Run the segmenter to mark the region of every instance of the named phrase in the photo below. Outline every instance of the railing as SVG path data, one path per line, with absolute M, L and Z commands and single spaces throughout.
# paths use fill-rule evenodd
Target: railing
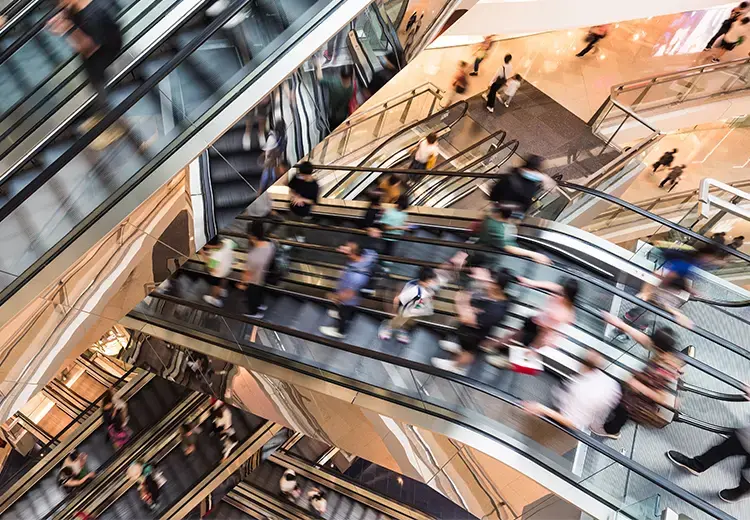
M 309 153 L 308 160 L 321 163 L 334 162 L 354 151 L 370 144 L 404 126 L 431 116 L 439 105 L 438 101 L 442 98 L 442 90 L 428 82 L 398 95 L 365 110 L 359 110 L 340 127 L 330 134 Z

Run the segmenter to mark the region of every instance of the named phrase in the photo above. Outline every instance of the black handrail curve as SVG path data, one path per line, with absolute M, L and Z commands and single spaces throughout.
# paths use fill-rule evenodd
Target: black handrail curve
M 370 171 L 374 172 L 387 169 L 390 173 L 390 169 L 375 168 L 371 168 L 365 165 L 383 148 L 397 138 L 410 131 L 414 128 L 425 123 L 426 121 L 437 117 L 442 114 L 446 115 L 458 106 L 462 109 L 459 116 L 450 124 L 446 125 L 449 129 L 465 116 L 468 111 L 469 106 L 467 101 L 460 101 L 433 114 L 423 119 L 408 125 L 395 133 L 363 159 L 359 163 L 358 169 L 344 171 Z M 331 188 L 326 191 L 326 195 L 340 188 L 343 183 L 350 177 L 348 175 L 341 179 Z
M 180 299 L 162 294 L 151 294 L 153 298 L 189 307 L 211 314 L 278 332 L 348 352 L 444 379 L 451 380 L 517 408 L 523 408 L 523 403 L 517 398 L 488 385 L 464 376 L 379 351 L 357 346 L 288 327 L 268 323 L 262 320 L 232 314 L 223 309 L 196 302 L 186 302 Z M 658 474 L 578 430 L 567 428 L 547 418 L 539 419 L 566 433 L 589 447 L 707 514 L 722 520 L 734 520 L 731 516 L 708 503 Z M 161 327 L 170 328 L 184 335 L 204 341 L 215 342 L 222 339 L 137 311 L 132 311 L 128 314 L 139 320 L 153 323 Z M 256 349 L 261 358 L 273 358 L 280 366 L 288 366 L 289 360 L 260 349 Z M 237 351 L 240 344 L 225 342 L 233 350 Z M 419 410 L 436 415 L 427 407 L 419 407 Z M 316 372 L 316 377 L 322 377 L 321 372 Z M 484 435 L 488 435 L 486 431 L 479 430 Z M 536 459 L 536 463 L 546 466 Z M 240 347 L 238 352 L 245 353 Z M 384 395 L 381 389 L 380 398 Z

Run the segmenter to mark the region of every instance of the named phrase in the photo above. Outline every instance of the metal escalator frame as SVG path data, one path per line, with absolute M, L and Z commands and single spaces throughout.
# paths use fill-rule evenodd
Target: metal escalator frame
M 35 101 L 30 111 L 24 113 L 5 129 L 0 136 L 0 141 L 5 140 L 30 116 L 37 113 L 37 109 L 43 106 L 79 76 L 83 75 L 82 81 L 68 93 L 53 110 L 49 110 L 45 116 L 40 117 L 40 121 L 27 130 L 22 137 L 14 139 L 13 145 L 4 150 L 3 155 L 8 153 L 39 128 L 45 118 L 56 111 L 84 89 L 89 84 L 88 76 L 83 73 L 84 69 L 83 65 L 79 65 L 67 76 L 55 85 L 40 99 Z M 30 102 L 32 97 L 36 95 L 51 81 L 67 67 L 71 67 L 77 55 L 74 53 L 69 59 L 62 62 L 53 70 L 49 76 L 0 115 L 0 120 L 10 116 L 23 105 Z M 124 44 L 117 60 L 126 52 L 141 41 L 162 19 L 157 17 L 145 26 L 139 34 Z M 160 4 L 159 0 L 152 0 L 141 13 L 122 28 L 123 34 L 137 24 Z M 108 82 L 108 89 L 117 85 L 133 66 L 129 64 L 123 71 L 114 75 Z M 118 20 L 127 16 L 131 9 L 140 2 L 135 1 L 124 10 Z M 143 54 L 148 53 L 153 44 L 149 44 L 137 57 L 134 62 L 138 61 Z M 179 0 L 167 7 L 167 13 L 179 4 Z M 169 37 L 170 32 L 168 31 L 165 39 Z M 160 0 L 167 3 L 172 0 Z M 145 2 L 150 0 L 140 0 Z
M 343 171 L 358 172 L 365 170 L 372 172 L 377 172 L 379 168 L 373 168 L 365 165 L 386 146 L 396 139 L 406 134 L 419 126 L 424 124 L 429 120 L 437 117 L 441 114 L 446 115 L 459 106 L 462 108 L 460 115 L 450 124 L 445 127 L 450 129 L 468 113 L 469 106 L 467 101 L 463 100 L 432 114 L 427 117 L 406 126 L 400 129 L 389 137 L 386 141 L 381 144 L 372 151 L 363 159 L 359 161 L 358 167 L 353 168 Z M 326 197 L 340 188 L 348 180 L 351 175 L 347 175 L 335 183 L 334 186 L 326 190 L 322 197 Z M 325 170 L 325 167 L 320 168 Z
M 184 326 L 166 322 L 149 316 L 135 318 L 147 324 L 151 324 L 184 337 L 208 343 L 288 369 L 305 375 L 372 396 L 436 418 L 448 421 L 505 446 L 589 496 L 615 510 L 619 508 L 558 469 L 534 457 L 535 450 L 526 450 L 489 432 L 471 418 L 458 416 L 454 411 L 401 394 L 342 376 L 319 367 L 313 367 L 304 362 L 290 359 L 260 348 L 250 351 L 241 348 L 239 344 Z M 286 334 L 317 343 L 362 355 L 384 362 L 431 375 L 438 378 L 446 378 L 517 408 L 522 408 L 522 404 L 517 398 L 508 395 L 496 388 L 459 375 L 378 351 L 362 352 L 366 349 L 328 338 L 323 338 L 287 327 L 278 327 Z M 583 433 L 563 426 L 547 418 L 538 419 L 563 432 L 597 452 L 700 510 L 720 520 L 735 520 L 731 516 L 615 450 Z M 261 321 L 243 317 L 238 318 L 231 318 L 249 323 Z M 222 309 L 210 308 L 210 312 L 221 315 Z M 263 321 L 258 326 L 269 328 Z
M 102 422 L 100 412 L 97 417 L 97 403 L 103 398 L 104 393 L 81 414 L 92 413 L 81 425 L 78 421 L 72 421 L 45 445 L 41 449 L 39 455 L 19 468 L 8 481 L 0 496 L 0 515 L 9 508 L 42 479 L 62 460 L 66 457 L 72 447 L 76 446 L 85 441 L 89 435 L 98 429 Z M 132 374 L 139 372 L 138 377 L 123 387 L 123 391 L 129 400 L 155 377 L 152 373 L 140 371 L 137 367 L 133 367 L 120 378 L 119 382 L 124 383 Z M 62 442 L 62 436 L 74 428 L 76 430 Z
M 198 0 L 192 9 L 182 14 L 168 30 L 159 35 L 157 39 L 149 43 L 147 47 L 120 72 L 108 81 L 108 89 L 117 86 L 129 75 L 133 73 L 177 33 L 179 32 L 185 22 L 198 15 L 202 9 L 210 0 Z M 91 96 L 84 103 L 77 107 L 52 131 L 39 141 L 33 144 L 31 148 L 0 176 L 0 189 L 11 181 L 13 177 L 23 171 L 24 166 L 48 146 L 52 145 L 57 138 L 69 129 L 70 125 L 94 103 L 95 97 Z M 3 153 L 10 153 L 23 143 L 46 122 L 46 118 L 40 118 L 16 141 L 11 144 Z M 63 101 L 55 110 L 68 103 L 85 88 L 88 83 L 82 82 L 67 95 Z M 5 218 L 4 209 L 21 195 L 20 191 L 0 208 L 0 221 Z M 152 94 L 151 89 L 147 89 L 138 99 Z M 173 68 L 189 61 L 189 55 Z M 132 96 L 131 94 L 122 103 L 128 103 Z M 153 21 L 154 25 L 162 21 L 158 18 Z M 61 89 L 66 85 L 61 85 L 55 91 Z M 162 73 L 163 66 L 156 74 Z M 88 131 L 82 139 L 87 139 Z M 252 0 L 245 0 L 246 4 Z M 34 183 L 35 179 L 28 184 Z M 148 82 L 149 77 L 144 83 Z
M 55 261 L 68 246 L 82 238 L 89 244 L 104 228 L 111 229 L 111 225 L 103 222 L 103 217 L 115 207 L 127 206 L 128 213 L 147 196 L 143 185 L 151 186 L 174 174 L 173 166 L 185 164 L 188 144 L 205 144 L 205 133 L 218 132 L 217 126 L 228 117 L 227 107 L 257 95 L 249 86 L 262 85 L 266 88 L 270 82 L 278 79 L 260 79 L 264 74 L 276 68 L 284 70 L 301 57 L 301 53 L 310 51 L 302 42 L 310 37 L 317 43 L 326 32 L 324 21 L 337 21 L 356 15 L 365 0 L 358 1 L 330 0 L 307 11 L 306 16 L 298 19 L 278 37 L 279 44 L 272 50 L 268 46 L 256 56 L 259 65 L 246 75 L 192 125 L 176 137 L 169 146 L 161 151 L 92 212 L 81 220 L 78 224 L 41 257 L 3 289 L 0 295 L 0 306 L 4 304 L 20 291 L 28 282 Z M 155 86 L 165 75 L 182 62 L 185 57 L 203 43 L 245 5 L 243 1 L 222 12 L 191 44 L 180 51 L 173 62 L 162 67 L 122 103 L 110 112 L 38 177 L 34 186 L 27 186 L 26 197 L 63 168 L 68 161 L 81 152 L 108 127 L 122 116 L 146 92 Z M 7 215 L 10 209 L 7 205 L 0 210 Z M 217 121 L 218 112 L 225 115 Z M 100 224 L 95 229 L 91 229 L 94 223 Z M 158 169 L 159 176 L 153 176 Z M 112 214 L 111 218 L 121 220 Z M 55 277 L 51 271 L 48 277 Z
M 14 53 L 30 40 L 41 30 L 43 30 L 48 20 L 50 19 L 63 9 L 56 5 L 29 28 L 17 39 L 7 47 L 0 53 L 0 64 L 2 64 Z M 47 0 L 37 0 L 39 1 L 29 3 L 21 12 L 17 14 L 0 29 L 0 39 L 17 24 L 19 24 L 26 14 L 31 12 L 38 6 L 44 3 Z
M 314 520 L 315 518 L 312 514 L 306 511 L 296 504 L 282 501 L 267 491 L 259 488 L 247 482 L 242 481 L 229 492 L 223 500 L 244 512 L 244 508 L 255 506 L 260 509 L 261 514 L 267 514 L 267 510 L 278 515 L 285 520 Z

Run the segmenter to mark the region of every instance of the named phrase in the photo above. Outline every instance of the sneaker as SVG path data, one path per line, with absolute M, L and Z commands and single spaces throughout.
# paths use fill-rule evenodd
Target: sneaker
M 443 350 L 453 354 L 459 354 L 462 350 L 460 345 L 454 342 L 445 340 L 440 340 L 439 343 L 440 348 Z
M 387 326 L 387 322 L 384 322 L 379 328 L 378 335 L 379 339 L 383 341 L 389 341 L 392 337 L 392 332 L 391 328 Z
M 504 105 L 506 108 L 509 107 L 509 102 L 504 102 Z
M 720 63 L 720 59 L 715 57 L 710 60 L 714 63 Z M 720 495 L 721 497 L 721 492 Z
M 494 113 L 494 108 L 489 106 L 486 106 L 487 111 L 491 113 Z
M 452 360 L 433 357 L 431 360 L 432 365 L 437 368 L 455 373 L 461 375 L 465 375 L 468 371 L 466 367 L 459 366 L 456 362 Z
M 332 318 L 335 319 L 339 319 L 340 316 L 338 311 L 334 309 L 330 309 L 327 311 L 327 315 Z
M 486 93 L 482 94 L 482 98 L 486 101 L 488 100 L 488 92 L 484 92 Z
M 258 311 L 263 312 L 265 312 L 268 308 L 268 306 L 264 304 L 258 306 Z
M 477 76 L 478 74 L 478 72 L 471 71 L 469 75 L 472 76 Z
M 323 335 L 334 338 L 341 339 L 345 337 L 343 334 L 341 334 L 337 328 L 332 326 L 323 326 L 318 329 Z
M 404 331 L 398 331 L 396 337 L 397 341 L 400 343 L 405 344 L 409 344 L 411 340 L 410 335 L 408 332 Z
M 740 488 L 735 488 L 731 489 L 727 489 L 723 490 L 718 493 L 719 498 L 725 502 L 732 503 L 749 498 L 750 498 L 750 493 L 740 490 Z
M 300 243 L 305 243 L 305 237 L 301 235 L 297 235 L 296 237 L 296 241 Z
M 593 426 L 590 430 L 592 434 L 597 435 L 595 436 L 601 437 L 608 438 L 616 440 L 620 438 L 621 433 L 611 434 L 607 432 L 601 427 L 593 428 Z
M 211 16 L 209 17 L 214 17 L 218 15 L 227 8 L 229 4 L 228 0 L 218 0 L 206 10 L 206 15 Z
M 676 465 L 681 467 L 685 469 L 694 475 L 698 475 L 702 472 L 698 468 L 695 460 L 680 453 L 674 450 L 669 450 L 671 451 L 666 452 L 667 457 Z
M 255 314 L 251 314 L 245 313 L 242 315 L 247 318 L 258 319 L 262 319 L 264 316 L 264 312 L 259 309 Z
M 505 356 L 496 355 L 492 355 L 486 357 L 487 362 L 491 365 L 497 368 L 504 369 L 508 368 L 510 366 L 508 358 Z
M 242 141 L 242 148 L 244 151 L 248 151 L 251 149 L 252 143 L 251 136 L 250 132 L 247 132 L 243 134 Z
M 211 305 L 219 308 L 223 307 L 223 302 L 221 299 L 214 297 L 210 295 L 204 295 L 202 299 L 207 303 Z

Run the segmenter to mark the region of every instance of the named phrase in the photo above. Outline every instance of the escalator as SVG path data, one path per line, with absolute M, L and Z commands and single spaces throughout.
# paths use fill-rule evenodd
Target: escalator
M 432 216 L 433 232 L 440 232 L 441 240 L 407 237 L 395 253 L 408 256 L 390 258 L 393 284 L 378 288 L 375 296 L 364 298 L 350 334 L 343 342 L 330 340 L 319 335 L 317 328 L 327 322 L 325 293 L 336 284 L 342 260 L 333 247 L 343 242 L 347 236 L 361 236 L 361 232 L 341 225 L 343 220 L 357 220 L 353 215 L 341 216 L 341 209 L 331 214 L 318 232 L 310 225 L 307 244 L 281 243 L 292 246 L 292 264 L 289 275 L 276 287 L 269 289 L 269 308 L 263 321 L 240 317 L 243 308 L 242 295 L 231 291 L 224 311 L 197 302 L 208 286 L 199 281 L 205 269 L 192 261 L 185 265 L 183 274 L 196 279 L 185 285 L 196 293 L 176 296 L 154 295 L 128 316 L 133 328 L 140 328 L 145 323 L 199 338 L 229 349 L 239 349 L 246 355 L 289 359 L 341 377 L 423 399 L 425 395 L 435 395 L 435 388 L 416 388 L 397 370 L 380 368 L 382 364 L 394 362 L 401 367 L 412 371 L 416 381 L 422 381 L 423 371 L 431 371 L 429 357 L 439 354 L 436 341 L 450 332 L 450 291 L 436 303 L 436 314 L 419 326 L 408 348 L 376 340 L 378 322 L 388 315 L 381 310 L 402 282 L 413 278 L 419 265 L 434 265 L 450 256 L 459 248 L 472 248 L 463 242 L 455 216 L 442 218 L 448 229 L 441 228 L 437 216 Z M 605 337 L 598 309 L 611 309 L 615 300 L 642 306 L 661 320 L 674 321 L 669 315 L 648 305 L 604 280 L 610 276 L 581 258 L 573 268 L 570 253 L 554 250 L 549 254 L 559 265 L 568 263 L 571 267 L 538 268 L 534 276 L 555 280 L 563 273 L 580 277 L 584 302 L 580 307 L 576 326 L 566 332 L 567 339 L 561 347 L 565 356 L 549 355 L 546 365 L 565 377 L 575 371 L 587 347 L 594 347 L 612 362 L 609 373 L 620 380 L 641 367 L 647 354 L 636 345 L 613 345 Z M 724 373 L 737 373 L 733 365 L 738 363 L 746 367 L 749 360 L 740 347 L 696 326 L 693 331 L 680 331 L 681 344 L 695 346 L 695 358 L 685 358 L 688 364 L 682 384 L 675 392 L 680 398 L 680 407 L 665 410 L 672 422 L 673 430 L 687 427 L 702 436 L 725 432 L 733 420 L 712 405 L 708 414 L 704 414 L 706 401 L 730 410 L 728 403 L 744 401 L 743 383 Z M 464 377 L 486 388 L 499 389 L 521 400 L 544 400 L 549 398 L 549 386 L 553 381 L 542 376 L 531 379 L 478 364 Z M 507 326 L 517 328 L 522 318 L 543 304 L 543 294 L 518 295 Z M 654 454 L 648 452 L 653 442 L 659 442 L 659 434 L 641 430 L 638 438 L 648 440 L 630 447 L 632 457 L 648 467 L 654 462 Z M 528 274 L 531 265 L 510 258 L 507 265 L 517 273 Z M 231 236 L 242 244 L 242 232 Z M 732 358 L 730 363 L 721 362 L 721 356 Z M 593 466 L 599 463 L 590 451 Z M 664 471 L 660 461 L 655 471 Z M 451 408 L 457 404 L 447 397 Z M 430 229 L 428 225 L 423 227 L 426 236 Z
M 73 448 L 88 455 L 87 467 L 93 471 L 102 472 L 115 463 L 119 454 L 107 439 L 106 427 L 102 425 L 101 413 L 97 411 L 92 418 L 86 421 L 64 438 L 61 444 L 35 464 L 28 464 L 18 472 L 19 478 L 11 482 L 2 495 L 1 511 L 4 518 L 20 519 L 33 518 L 45 518 L 53 511 L 63 506 L 72 499 L 72 495 L 67 495 L 57 483 L 59 464 Z M 149 374 L 138 375 L 129 385 L 124 387 L 126 401 L 130 411 L 128 426 L 133 431 L 133 441 L 147 436 L 150 429 L 166 416 L 187 393 L 186 389 L 158 378 L 154 378 Z
M 8 189 L 0 211 L 0 238 L 16 243 L 15 254 L 2 257 L 4 303 L 34 275 L 50 266 L 50 260 L 83 236 L 96 232 L 90 227 L 115 206 L 127 205 L 131 211 L 149 194 L 173 175 L 234 122 L 239 105 L 251 106 L 262 98 L 279 79 L 292 72 L 306 55 L 300 54 L 307 47 L 317 48 L 336 27 L 356 14 L 367 2 L 342 2 L 322 0 L 316 3 L 267 4 L 238 0 L 207 23 L 200 9 L 163 42 L 149 51 L 148 58 L 134 66 L 135 79 L 120 97 L 111 92 L 118 105 L 92 128 L 80 133 L 81 113 L 71 118 L 50 139 L 56 139 L 7 175 L 14 187 Z M 96 144 L 102 133 L 113 124 L 126 135 L 102 151 Z M 227 25 L 238 13 L 243 15 L 254 34 L 226 29 Z M 243 61 L 242 44 L 250 49 Z M 263 75 L 272 70 L 274 80 Z M 263 30 L 254 30 L 259 23 Z

